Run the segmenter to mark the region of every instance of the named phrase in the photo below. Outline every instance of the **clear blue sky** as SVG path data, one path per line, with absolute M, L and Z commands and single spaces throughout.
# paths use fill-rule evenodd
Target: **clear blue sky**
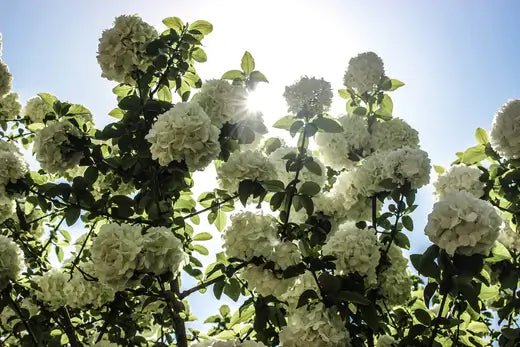
M 407 85 L 394 94 L 395 115 L 405 119 L 420 132 L 421 142 L 435 164 L 447 165 L 454 159 L 454 153 L 474 144 L 473 133 L 478 126 L 489 129 L 494 112 L 507 98 L 520 98 L 520 1 L 514 1 L 284 1 L 168 1 L 102 0 L 76 1 L 61 0 L 45 1 L 16 1 L 0 0 L 0 31 L 3 35 L 3 57 L 14 76 L 14 89 L 24 100 L 40 92 L 50 92 L 62 99 L 83 104 L 92 110 L 99 126 L 109 121 L 105 115 L 116 105 L 111 90 L 114 84 L 101 78 L 96 59 L 97 44 L 102 30 L 110 27 L 115 15 L 136 13 L 161 30 L 161 19 L 168 16 L 177 16 L 187 21 L 206 19 L 214 24 L 214 32 L 205 40 L 208 62 L 200 66 L 200 73 L 204 79 L 218 77 L 226 70 L 237 67 L 242 53 L 247 49 L 254 55 L 258 67 L 271 81 L 269 94 L 274 96 L 266 102 L 267 118 L 274 119 L 286 115 L 281 96 L 283 88 L 304 74 L 322 77 L 332 82 L 334 89 L 341 88 L 343 73 L 350 58 L 363 51 L 373 50 L 383 58 L 389 76 L 403 80 Z M 416 211 L 416 236 L 420 235 L 433 201 L 427 189 L 421 193 L 421 208 Z M 425 246 L 424 238 L 416 237 L 412 250 L 419 250 Z M 339 102 L 334 109 L 342 110 Z

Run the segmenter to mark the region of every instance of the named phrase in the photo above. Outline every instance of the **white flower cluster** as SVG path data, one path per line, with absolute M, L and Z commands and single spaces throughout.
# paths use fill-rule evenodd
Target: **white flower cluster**
M 320 114 L 328 110 L 331 104 L 333 95 L 331 88 L 331 84 L 323 79 L 311 78 L 304 76 L 299 81 L 292 85 L 285 88 L 284 96 L 289 107 L 289 111 L 296 114 L 304 109 L 304 108 L 311 112 L 313 115 Z
M 387 253 L 390 263 L 390 265 L 381 272 L 378 277 L 379 285 L 378 284 L 379 291 L 385 300 L 386 304 L 392 307 L 399 305 L 404 305 L 409 300 L 411 295 L 412 281 L 407 271 L 407 259 L 403 256 L 401 248 L 394 245 L 392 245 Z
M 344 83 L 346 87 L 354 88 L 361 94 L 372 91 L 379 82 L 381 78 L 385 73 L 383 61 L 378 55 L 373 52 L 364 52 L 355 57 L 350 59 L 348 67 L 344 77 Z
M 14 200 L 5 193 L 5 190 L 1 190 L 3 191 L 0 191 L 0 223 L 2 223 L 8 219 L 13 217 L 15 216 L 16 208 L 16 204 Z
M 100 282 L 86 280 L 80 272 L 77 270 L 71 280 L 70 274 L 65 273 L 57 269 L 52 269 L 41 276 L 37 276 L 35 280 L 38 286 L 36 293 L 37 298 L 55 309 L 66 305 L 73 308 L 84 308 L 89 306 L 98 307 L 113 300 L 115 292 L 111 287 Z M 79 266 L 90 275 L 95 275 L 91 265 L 84 266 Z
M 291 266 L 296 265 L 302 261 L 297 245 L 288 241 L 277 243 L 272 252 L 268 257 L 269 260 L 274 262 L 278 268 L 284 270 Z
M 280 346 L 285 347 L 318 346 L 323 347 L 350 347 L 350 335 L 345 327 L 345 323 L 333 307 L 327 308 L 321 302 L 311 307 L 303 306 L 293 311 L 288 317 L 287 325 L 281 330 L 279 335 L 280 341 Z
M 158 36 L 156 30 L 136 15 L 123 15 L 116 18 L 112 28 L 104 31 L 99 41 L 97 59 L 102 71 L 102 77 L 122 83 L 124 82 L 129 83 L 133 82 L 132 74 L 137 69 L 145 71 L 151 62 L 152 58 L 146 55 L 146 46 Z
M 251 212 L 241 212 L 231 216 L 231 225 L 226 228 L 223 235 L 224 247 L 228 256 L 245 260 L 250 260 L 254 257 L 269 257 L 273 252 L 275 246 L 279 242 L 277 238 L 276 219 L 273 217 L 260 214 L 256 214 Z
M 513 99 L 504 104 L 497 112 L 494 117 L 490 134 L 490 142 L 494 150 L 498 152 L 503 157 L 507 159 L 515 159 L 520 157 L 520 139 L 518 136 L 520 129 L 520 99 Z
M 392 337 L 392 336 L 387 335 L 383 335 L 379 337 L 376 344 L 376 347 L 397 347 L 398 343 L 399 342 Z
M 487 255 L 498 236 L 499 230 L 502 220 L 493 207 L 489 202 L 475 198 L 472 194 L 462 191 L 451 194 L 444 199 L 434 204 L 433 210 L 428 217 L 428 222 L 425 229 L 425 233 L 431 241 L 452 256 L 455 252 L 462 254 L 467 255 L 479 254 Z
M 10 73 L 7 65 L 1 60 L 0 61 L 0 97 L 6 94 L 11 90 L 12 84 L 12 77 L 11 73 Z M 0 41 L 0 57 L 1 55 L 1 43 Z
M 20 114 L 21 106 L 20 102 L 18 100 L 19 95 L 16 93 L 11 92 L 11 93 L 5 95 L 0 97 L 0 121 L 12 120 L 16 118 Z
M 520 251 L 520 233 L 512 229 L 509 221 L 503 220 L 499 233 L 497 240 L 505 246 L 508 250 L 517 252 Z
M 180 161 L 184 160 L 191 171 L 200 170 L 204 169 L 212 160 L 216 159 L 220 151 L 219 137 L 220 131 L 217 127 L 212 124 L 210 119 L 198 103 L 192 102 L 185 102 L 181 103 L 177 103 L 173 108 L 158 116 L 156 121 L 145 138 L 152 144 L 150 149 L 153 160 L 158 160 L 159 164 L 165 166 L 174 161 Z
M 261 151 L 255 151 L 247 150 L 233 152 L 228 159 L 228 161 L 223 163 L 219 166 L 216 169 L 221 188 L 233 193 L 238 190 L 240 181 L 247 179 L 261 181 L 277 179 L 277 173 L 274 165 Z
M 248 284 L 248 288 L 251 290 L 256 290 L 257 293 L 265 297 L 271 295 L 278 297 L 283 296 L 294 284 L 296 280 L 296 277 L 284 279 L 280 273 L 276 273 L 268 269 L 264 269 L 262 266 L 258 266 L 253 264 L 249 264 L 240 271 L 240 275 Z
M 325 163 L 335 169 L 340 170 L 344 168 L 351 168 L 355 162 L 369 154 L 370 154 L 370 134 L 368 130 L 367 122 L 364 118 L 354 115 L 341 116 L 338 120 L 343 128 L 343 132 L 339 133 L 318 132 L 315 138 L 320 153 Z
M 23 110 L 23 115 L 33 123 L 42 123 L 48 113 L 53 111 L 49 105 L 38 96 L 37 96 L 28 100 Z
M 0 234 L 0 254 L 2 255 L 0 258 L 0 290 L 6 287 L 10 280 L 15 280 L 22 269 L 23 263 L 23 256 L 20 249 L 17 244 L 8 237 Z
M 282 181 L 286 185 L 295 178 L 295 172 L 287 172 L 286 165 L 288 159 L 282 159 L 290 153 L 298 154 L 299 152 L 298 148 L 292 147 L 281 146 L 269 155 L 269 159 L 273 164 L 278 175 L 278 179 Z M 326 169 L 322 162 L 318 158 L 313 158 L 314 162 L 320 166 L 321 170 L 321 175 L 318 175 L 310 171 L 304 166 L 300 171 L 299 178 L 301 182 L 312 181 L 316 183 L 321 187 L 325 183 L 326 179 Z
M 371 146 L 374 152 L 383 151 L 389 151 L 405 147 L 414 148 L 419 148 L 419 139 L 417 130 L 413 129 L 410 125 L 403 120 L 398 118 L 393 118 L 384 122 L 379 121 L 374 123 L 371 128 Z
M 476 167 L 461 164 L 452 166 L 445 172 L 438 176 L 437 180 L 433 184 L 438 199 L 442 199 L 455 192 L 461 191 L 465 191 L 477 198 L 480 198 L 484 193 L 484 182 L 480 181 L 479 179 L 482 174 L 482 171 Z
M 24 177 L 28 169 L 28 166 L 24 159 L 24 158 L 17 146 L 13 143 L 7 142 L 0 140 L 0 184 L 1 190 L 5 193 L 4 189 L 7 184 L 11 183 L 15 183 L 20 179 Z
M 231 85 L 228 81 L 218 79 L 214 79 L 205 82 L 199 92 L 193 96 L 191 102 L 197 102 L 207 114 L 214 125 L 220 128 L 226 123 L 237 123 L 246 117 L 248 112 L 247 107 L 247 92 L 244 87 Z
M 213 339 L 211 340 L 205 340 L 197 342 L 191 344 L 190 347 L 267 347 L 261 342 L 254 341 L 248 340 L 242 342 L 233 340 L 219 340 Z
M 278 298 L 281 300 L 286 301 L 290 309 L 292 310 L 296 309 L 300 296 L 307 290 L 313 290 L 319 293 L 319 289 L 315 280 L 311 272 L 307 271 L 304 274 L 297 276 L 292 287 L 291 287 L 282 295 Z
M 71 136 L 79 139 L 84 136 L 77 127 L 67 120 L 62 121 L 51 123 L 37 133 L 34 144 L 34 151 L 36 154 L 36 159 L 44 170 L 50 173 L 62 173 L 69 169 L 73 168 L 78 165 L 84 154 L 71 146 Z
M 368 288 L 377 284 L 377 278 L 376 267 L 379 265 L 380 255 L 379 249 L 380 245 L 373 231 L 369 229 L 359 229 L 350 221 L 339 226 L 338 230 L 331 234 L 327 242 L 322 249 L 324 255 L 331 255 L 335 257 L 336 273 L 340 275 L 346 275 L 356 273 L 364 277 L 365 284 Z
M 169 229 L 162 227 L 151 227 L 145 235 L 141 235 L 141 228 L 127 224 L 117 224 L 113 223 L 102 225 L 97 236 L 93 241 L 91 248 L 92 259 L 96 274 L 99 279 L 117 289 L 125 287 L 133 276 L 136 270 L 153 273 L 159 275 L 168 271 L 175 273 L 187 262 L 187 256 L 183 250 L 182 244 Z

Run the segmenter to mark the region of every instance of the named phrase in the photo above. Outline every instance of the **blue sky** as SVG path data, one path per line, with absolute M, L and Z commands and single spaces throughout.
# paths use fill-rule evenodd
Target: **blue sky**
M 322 77 L 330 81 L 335 89 L 341 88 L 343 74 L 350 58 L 363 51 L 372 50 L 383 58 L 389 76 L 402 80 L 407 85 L 394 93 L 394 115 L 406 120 L 419 131 L 423 148 L 428 152 L 433 163 L 447 166 L 454 158 L 454 153 L 474 144 L 473 132 L 478 127 L 489 129 L 494 112 L 508 99 L 520 97 L 520 1 L 280 1 L 155 1 L 113 0 L 65 1 L 16 1 L 0 0 L 0 31 L 3 35 L 3 57 L 14 76 L 14 90 L 25 100 L 39 92 L 50 92 L 65 100 L 83 104 L 91 109 L 99 126 L 110 121 L 106 115 L 117 104 L 110 90 L 115 84 L 101 78 L 96 59 L 97 43 L 103 29 L 109 28 L 115 16 L 122 14 L 138 14 L 162 31 L 161 18 L 177 15 L 186 21 L 204 19 L 214 23 L 214 32 L 205 40 L 208 62 L 199 66 L 199 72 L 204 79 L 219 77 L 225 71 L 237 67 L 241 56 L 246 49 L 256 58 L 257 67 L 272 81 L 265 92 L 266 119 L 273 120 L 286 114 L 282 96 L 284 86 L 292 83 L 303 74 Z M 427 242 L 420 236 L 433 201 L 426 188 L 420 195 L 421 206 L 415 214 L 416 231 L 412 250 L 421 250 Z M 344 109 L 339 99 L 333 109 L 338 113 Z

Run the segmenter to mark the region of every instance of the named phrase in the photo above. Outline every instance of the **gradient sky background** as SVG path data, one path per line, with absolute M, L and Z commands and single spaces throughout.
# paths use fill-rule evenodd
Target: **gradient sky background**
M 64 0 L 42 1 L 16 1 L 0 0 L 0 31 L 3 35 L 3 57 L 14 76 L 13 90 L 19 93 L 23 101 L 42 91 L 57 95 L 60 99 L 83 104 L 93 112 L 98 128 L 111 121 L 106 114 L 117 105 L 111 90 L 115 84 L 100 77 L 100 69 L 96 61 L 97 43 L 103 29 L 111 27 L 114 17 L 121 14 L 138 14 L 160 31 L 165 28 L 160 21 L 167 16 L 177 16 L 189 22 L 202 18 L 213 23 L 215 31 L 204 40 L 208 62 L 197 67 L 202 79 L 217 78 L 224 72 L 238 67 L 244 50 L 251 51 L 258 67 L 271 82 L 262 92 L 266 98 L 262 106 L 268 124 L 285 115 L 286 109 L 282 96 L 284 86 L 291 84 L 302 75 L 322 77 L 331 82 L 335 90 L 342 88 L 343 74 L 350 58 L 361 52 L 372 50 L 383 58 L 388 76 L 402 80 L 407 85 L 393 93 L 395 116 L 403 118 L 419 131 L 422 147 L 429 153 L 432 163 L 447 166 L 455 158 L 454 153 L 475 144 L 474 131 L 478 126 L 489 130 L 494 112 L 509 98 L 520 98 L 520 1 L 330 1 L 163 1 L 107 0 L 72 1 Z M 433 202 L 430 188 L 424 188 L 418 200 L 420 207 L 416 212 L 412 252 L 423 250 L 427 242 L 421 234 Z M 199 318 L 205 319 L 214 308 L 205 304 L 193 306 Z M 338 97 L 332 113 L 343 112 L 344 104 Z

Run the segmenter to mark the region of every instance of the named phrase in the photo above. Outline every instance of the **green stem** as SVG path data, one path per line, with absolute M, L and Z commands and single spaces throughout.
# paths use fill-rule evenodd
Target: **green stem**
M 432 347 L 436 336 L 437 336 L 438 331 L 439 327 L 439 319 L 442 318 L 442 315 L 447 298 L 447 293 L 443 295 L 443 296 L 437 317 L 437 319 L 434 324 L 434 329 L 430 338 L 429 343 L 429 347 Z
M 9 286 L 4 290 L 4 294 L 8 299 L 9 303 L 11 307 L 16 313 L 19 317 L 26 329 L 34 344 L 34 346 L 40 346 L 40 345 L 28 322 L 27 322 L 15 300 L 11 297 L 10 292 L 11 287 Z

